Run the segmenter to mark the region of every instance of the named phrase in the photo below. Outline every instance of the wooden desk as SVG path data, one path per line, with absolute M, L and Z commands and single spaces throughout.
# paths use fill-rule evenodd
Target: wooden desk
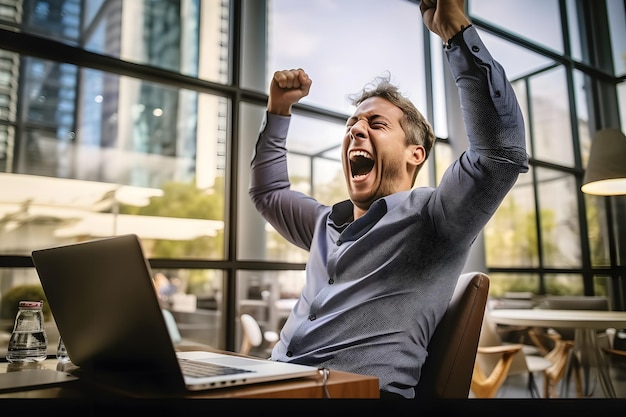
M 595 369 L 604 393 L 607 398 L 615 398 L 616 394 L 608 372 L 608 364 L 604 353 L 597 342 L 596 330 L 606 330 L 610 327 L 617 328 L 626 328 L 626 312 L 620 311 L 574 310 L 530 309 L 497 309 L 489 311 L 490 317 L 495 323 L 509 325 L 519 325 L 531 327 L 548 327 L 575 328 L 575 351 L 581 355 L 585 373 L 589 376 L 591 368 Z
M 173 396 L 170 398 L 187 398 L 191 399 L 214 398 L 271 398 L 275 399 L 300 398 L 326 398 L 321 376 L 292 379 L 284 381 L 261 383 L 238 387 L 230 387 Z M 45 387 L 8 392 L 0 392 L 0 398 L 82 398 L 87 394 L 91 396 L 101 396 L 109 398 L 150 398 L 143 395 L 139 396 L 114 390 L 102 390 L 96 389 L 91 385 L 87 387 L 80 380 L 51 387 Z M 330 398 L 379 398 L 379 389 L 378 378 L 331 370 L 328 376 L 326 385 Z M 29 368 L 57 370 L 58 363 L 56 359 L 49 359 L 38 364 L 26 366 L 24 372 Z M 21 372 L 19 365 L 2 362 L 0 366 L 0 373 L 10 372 Z M 163 394 L 156 397 L 163 398 Z

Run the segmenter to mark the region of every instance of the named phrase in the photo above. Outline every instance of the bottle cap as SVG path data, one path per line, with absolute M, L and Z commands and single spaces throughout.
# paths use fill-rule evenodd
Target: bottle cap
M 42 308 L 43 304 L 43 301 L 20 301 L 19 303 L 19 307 L 22 308 Z

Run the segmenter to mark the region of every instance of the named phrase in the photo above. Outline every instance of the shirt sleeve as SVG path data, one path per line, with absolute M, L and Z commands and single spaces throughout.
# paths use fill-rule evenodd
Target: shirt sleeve
M 471 26 L 456 34 L 444 48 L 452 75 L 458 88 L 461 109 L 470 147 L 446 171 L 429 204 L 429 210 L 439 234 L 452 239 L 463 237 L 473 238 L 486 224 L 514 185 L 520 173 L 528 172 L 528 156 L 526 152 L 524 120 L 515 94 L 502 66 L 494 60 L 480 38 L 475 28 Z
M 289 179 L 287 165 L 287 150 L 285 145 L 290 121 L 290 117 L 277 115 L 266 112 L 257 141 L 251 164 L 249 195 L 258 212 L 286 239 L 297 246 L 306 250 L 310 250 L 316 219 L 325 206 L 321 204 L 311 197 L 291 189 Z
M 517 98 L 503 68 L 492 56 L 482 41 L 474 27 L 470 26 L 456 35 L 445 48 L 450 67 L 459 91 L 460 102 L 471 150 L 479 153 L 483 156 L 520 166 L 518 172 L 526 172 L 528 168 L 528 158 L 525 147 L 525 137 L 524 122 Z

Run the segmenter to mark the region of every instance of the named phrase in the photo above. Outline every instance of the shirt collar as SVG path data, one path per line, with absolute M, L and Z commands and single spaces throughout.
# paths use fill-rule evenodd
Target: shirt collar
M 343 230 L 354 221 L 353 215 L 354 205 L 350 200 L 345 200 L 332 206 L 331 212 L 329 216 L 329 225 L 341 232 Z M 386 207 L 385 213 L 391 210 L 404 201 L 410 192 L 410 190 L 395 193 L 381 198 L 372 204 L 373 207 L 378 201 L 383 200 Z

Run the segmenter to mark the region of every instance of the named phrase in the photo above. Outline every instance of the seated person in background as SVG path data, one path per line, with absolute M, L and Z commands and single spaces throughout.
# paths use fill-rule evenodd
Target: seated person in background
M 386 80 L 367 88 L 354 100 L 355 110 L 347 122 L 342 150 L 343 168 L 350 199 L 329 207 L 290 189 L 286 157 L 286 139 L 292 106 L 308 94 L 312 81 L 303 69 L 276 71 L 271 82 L 267 110 L 251 165 L 250 196 L 258 211 L 290 242 L 310 252 L 304 288 L 281 332 L 280 339 L 272 351 L 272 359 L 376 376 L 380 382 L 381 397 L 413 398 L 430 339 L 446 309 L 473 242 L 517 180 L 519 174 L 528 170 L 523 118 L 516 98 L 503 69 L 491 56 L 465 14 L 463 0 L 423 0 L 420 7 L 425 25 L 445 42 L 445 53 L 458 88 L 470 147 L 449 168 L 436 188 L 425 187 L 413 188 L 416 176 L 428 156 L 435 138 L 431 126 L 414 105 Z M 355 65 L 365 65 L 369 59 L 384 59 L 384 51 L 372 51 L 372 56 L 354 57 Z M 364 22 L 363 30 L 374 30 Z

